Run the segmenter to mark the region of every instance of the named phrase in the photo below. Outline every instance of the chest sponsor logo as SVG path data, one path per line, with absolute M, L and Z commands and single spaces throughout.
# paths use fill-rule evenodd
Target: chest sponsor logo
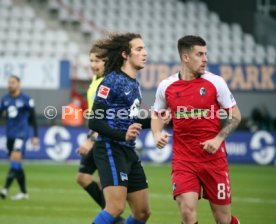
M 207 109 L 194 109 L 187 111 L 189 110 L 182 109 L 180 110 L 178 110 L 174 112 L 175 117 L 178 119 L 185 118 L 183 119 L 192 118 L 196 118 L 207 117 L 208 115 L 209 110 Z
M 8 116 L 9 118 L 13 118 L 17 117 L 18 113 L 18 111 L 17 107 L 16 107 L 12 105 L 13 106 L 9 106 L 7 110 L 8 112 Z

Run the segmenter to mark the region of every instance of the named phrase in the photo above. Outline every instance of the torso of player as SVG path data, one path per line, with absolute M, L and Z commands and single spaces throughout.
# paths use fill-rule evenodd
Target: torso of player
M 112 72 L 105 78 L 99 87 L 96 100 L 101 103 L 105 104 L 109 109 L 106 119 L 110 127 L 125 131 L 126 131 L 131 124 L 137 119 L 142 98 L 139 84 L 136 80 L 131 78 L 124 73 Z M 131 141 L 127 142 L 120 142 L 120 144 L 133 148 L 135 145 L 135 141 Z
M 189 81 L 181 80 L 178 73 L 163 82 L 165 102 L 166 100 L 167 105 L 171 110 L 173 122 L 173 160 L 185 160 L 195 162 L 200 162 L 207 161 L 226 156 L 225 144 L 223 142 L 216 154 L 211 154 L 204 150 L 200 143 L 213 138 L 217 135 L 220 130 L 220 117 L 219 115 L 221 107 L 218 101 L 218 88 L 222 79 L 214 74 L 206 73 L 200 77 Z
M 3 110 L 6 111 L 7 123 L 7 134 L 8 138 L 26 138 L 28 135 L 28 120 L 29 112 L 30 108 L 34 106 L 33 104 L 34 104 L 33 100 L 28 96 L 22 93 L 16 97 L 13 97 L 8 94 L 3 98 L 2 103 Z

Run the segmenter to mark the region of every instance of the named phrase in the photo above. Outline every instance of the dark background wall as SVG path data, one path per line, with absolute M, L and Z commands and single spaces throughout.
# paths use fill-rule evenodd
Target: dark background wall
M 223 22 L 232 23 L 239 23 L 242 27 L 244 31 L 253 34 L 254 30 L 254 13 L 255 13 L 257 9 L 255 0 L 229 0 L 231 1 L 223 0 L 224 1 L 218 0 L 201 0 L 206 3 L 209 9 L 210 10 L 215 12 L 218 13 L 220 17 Z

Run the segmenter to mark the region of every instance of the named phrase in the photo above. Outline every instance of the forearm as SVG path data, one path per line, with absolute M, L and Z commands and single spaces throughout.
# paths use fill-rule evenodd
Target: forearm
M 223 140 L 227 138 L 238 126 L 241 120 L 241 115 L 239 110 L 237 106 L 231 110 L 229 114 L 232 116 L 229 116 L 227 120 L 221 130 L 218 135 L 218 137 L 222 138 Z
M 89 122 L 89 128 L 94 131 L 98 132 L 99 134 L 108 138 L 110 138 L 119 141 L 125 141 L 126 133 L 126 131 L 122 131 L 117 129 L 115 129 L 109 126 L 105 120 L 101 119 L 96 119 L 90 119 Z
M 136 123 L 138 123 L 142 125 L 142 129 L 147 129 L 151 128 L 151 118 L 149 117 L 147 118 L 145 118 L 141 119 L 143 118 L 138 118 L 136 121 Z
M 160 133 L 162 132 L 160 131 L 162 131 L 164 127 L 164 123 L 163 120 L 156 115 L 153 115 L 151 121 L 151 128 L 153 135 Z
M 0 109 L 0 120 L 2 118 L 4 111 Z
M 106 112 L 108 108 L 105 105 L 95 102 L 91 111 L 91 117 L 89 120 L 89 129 L 90 129 L 98 133 L 99 134 L 108 138 L 111 138 L 118 141 L 125 141 L 126 135 L 126 131 L 119 130 L 111 127 L 108 125 L 106 117 L 107 117 L 107 113 Z
M 34 137 L 38 137 L 38 128 L 37 124 L 36 117 L 35 109 L 33 107 L 30 111 L 30 115 L 29 120 L 30 125 L 33 127 L 34 135 Z

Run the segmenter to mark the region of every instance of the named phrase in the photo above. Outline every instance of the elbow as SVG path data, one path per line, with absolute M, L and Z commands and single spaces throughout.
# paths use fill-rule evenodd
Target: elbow
M 238 125 L 241 121 L 241 113 L 238 107 L 237 106 L 230 112 L 232 112 L 231 115 L 232 115 L 232 119 L 234 119 Z
M 241 116 L 240 111 L 239 113 L 233 114 L 232 119 L 233 119 L 239 124 L 241 121 Z
M 238 123 L 240 123 L 242 118 L 241 115 L 240 111 L 238 111 L 238 113 L 236 117 L 237 117 Z
M 240 115 L 237 119 L 239 124 L 241 121 L 241 116 Z

